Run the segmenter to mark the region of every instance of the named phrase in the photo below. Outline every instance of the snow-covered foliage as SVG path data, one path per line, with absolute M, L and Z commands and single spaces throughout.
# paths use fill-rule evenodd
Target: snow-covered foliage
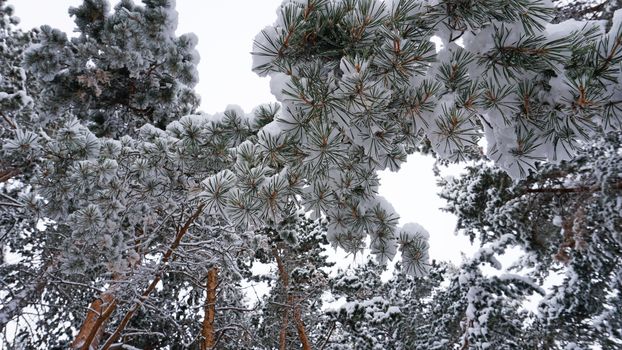
M 43 120 L 54 120 L 60 115 L 68 113 L 85 122 L 94 133 L 104 136 L 121 136 L 134 133 L 135 128 L 147 123 L 163 128 L 170 122 L 195 111 L 199 99 L 192 89 L 198 81 L 197 65 L 200 57 L 195 49 L 198 40 L 194 34 L 176 36 L 177 18 L 174 1 L 146 1 L 144 6 L 135 5 L 132 1 L 121 1 L 111 13 L 109 3 L 104 0 L 87 0 L 80 6 L 70 9 L 69 14 L 73 17 L 81 36 L 69 39 L 65 33 L 47 26 L 42 26 L 38 33 L 38 43 L 30 47 L 24 54 L 24 64 L 33 78 L 42 82 L 43 88 L 38 98 L 47 105 L 46 110 L 39 111 L 39 118 Z
M 484 248 L 475 256 L 482 261 L 471 267 L 480 270 L 479 265 L 496 264 L 496 258 L 512 247 L 519 247 L 520 251 L 512 268 L 514 274 L 497 276 L 506 289 L 513 285 L 519 288 L 511 299 L 520 300 L 534 293 L 540 294 L 537 312 L 528 315 L 534 334 L 542 332 L 549 334 L 537 347 L 562 348 L 570 343 L 585 348 L 596 345 L 606 348 L 615 348 L 622 344 L 622 322 L 617 305 L 621 302 L 619 292 L 621 271 L 618 261 L 622 253 L 622 212 L 619 207 L 622 196 L 622 167 L 620 132 L 613 132 L 583 148 L 572 161 L 543 166 L 516 184 L 504 173 L 489 164 L 482 163 L 468 168 L 468 173 L 460 178 L 446 181 L 441 196 L 449 201 L 448 210 L 459 217 L 458 230 L 481 242 Z M 489 277 L 469 275 L 460 283 L 475 288 Z M 472 305 L 471 314 L 482 312 L 482 306 Z
M 541 2 L 517 3 L 514 7 L 492 2 L 473 9 L 406 0 L 390 2 L 362 1 L 334 1 L 283 2 L 276 23 L 260 32 L 255 40 L 253 69 L 259 74 L 271 76 L 271 89 L 282 105 L 282 114 L 259 133 L 256 143 L 259 155 L 275 172 L 261 178 L 264 187 L 246 194 L 246 202 L 255 203 L 264 220 L 279 221 L 278 213 L 287 203 L 301 197 L 304 208 L 327 216 L 329 220 L 329 241 L 351 252 L 360 251 L 369 235 L 372 250 L 382 262 L 393 258 L 399 242 L 403 245 L 410 240 L 399 240 L 395 214 L 375 194 L 378 184 L 376 172 L 387 168 L 397 170 L 408 154 L 418 149 L 424 137 L 438 157 L 456 161 L 478 155 L 478 140 L 485 136 L 488 157 L 516 179 L 526 176 L 538 161 L 567 159 L 576 152 L 577 143 L 619 126 L 618 81 L 622 33 L 615 24 L 606 34 L 600 22 L 584 24 L 575 20 L 553 25 L 547 22 L 554 11 Z M 239 177 L 234 171 L 232 194 L 238 197 Z M 433 36 L 441 39 L 442 44 L 438 54 L 431 40 Z M 426 256 L 425 241 L 416 253 L 404 256 Z M 425 270 L 425 261 L 410 259 L 421 263 L 410 271 Z M 453 42 L 461 35 L 464 48 Z
M 620 128 L 619 91 L 620 29 L 617 22 L 622 13 L 617 14 L 607 33 L 603 21 L 585 22 L 571 20 L 555 24 L 547 23 L 554 11 L 543 2 L 488 2 L 484 4 L 456 6 L 443 2 L 425 2 L 398 0 L 388 2 L 366 1 L 334 1 L 285 2 L 278 12 L 277 23 L 263 30 L 255 39 L 254 70 L 260 74 L 270 76 L 273 93 L 283 105 L 283 113 L 278 122 L 281 130 L 306 146 L 312 147 L 312 131 L 323 125 L 334 125 L 350 149 L 358 149 L 379 168 L 397 170 L 406 153 L 410 153 L 424 134 L 439 157 L 455 160 L 464 159 L 471 152 L 477 152 L 477 141 L 483 137 L 488 145 L 487 155 L 514 178 L 524 177 L 537 161 L 566 159 L 575 153 L 577 141 L 588 140 L 599 131 Z M 334 132 L 325 129 L 327 144 L 333 146 Z M 330 156 L 331 147 L 326 147 L 328 162 L 338 162 Z M 430 40 L 434 37 L 440 40 L 438 51 Z M 460 36 L 463 45 L 455 44 Z M 304 152 L 314 159 L 313 152 Z
M 260 106 L 248 114 L 234 105 L 213 116 L 198 112 L 196 36 L 175 34 L 177 18 L 173 0 L 143 0 L 143 6 L 124 0 L 111 9 L 106 0 L 87 0 L 71 10 L 79 35 L 73 38 L 47 25 L 26 33 L 16 29 L 13 9 L 0 0 L 0 231 L 2 248 L 0 330 L 5 330 L 1 345 L 26 348 L 184 347 L 237 349 L 291 347 L 438 349 L 616 348 L 621 345 L 620 285 L 621 228 L 620 165 L 622 14 L 608 5 L 596 10 L 606 21 L 559 21 L 549 4 L 539 0 L 492 0 L 480 2 L 400 0 L 286 0 L 277 10 L 277 21 L 255 37 L 253 71 L 268 77 L 279 104 Z M 441 161 L 480 160 L 464 177 L 441 182 L 449 210 L 459 216 L 459 230 L 482 244 L 481 249 L 457 268 L 429 261 L 427 230 L 415 223 L 398 227 L 398 217 L 390 204 L 378 195 L 378 170 L 398 170 L 410 153 L 431 152 Z M 378 262 L 361 267 L 356 275 L 340 274 L 331 280 L 324 252 L 327 242 L 355 255 L 368 248 Z M 245 306 L 243 283 L 256 279 L 252 267 L 257 262 L 274 265 L 269 292 L 254 309 Z M 524 253 L 515 268 L 490 275 L 483 266 L 502 268 L 498 258 L 515 246 Z M 347 298 L 344 304 L 322 314 L 323 290 L 329 285 L 334 298 Z M 398 253 L 397 278 L 381 284 L 379 273 Z M 537 314 L 522 307 L 533 294 L 542 295 Z M 548 277 L 559 270 L 565 277 L 557 286 L 544 288 Z

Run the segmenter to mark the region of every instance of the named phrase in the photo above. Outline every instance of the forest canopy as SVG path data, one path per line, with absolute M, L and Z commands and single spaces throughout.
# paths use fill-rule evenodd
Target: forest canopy
M 277 10 L 277 20 L 253 39 L 253 72 L 270 78 L 270 88 L 278 103 L 260 105 L 249 113 L 234 105 L 215 115 L 199 111 L 197 36 L 175 34 L 178 18 L 174 0 L 123 0 L 112 6 L 105 0 L 89 0 L 69 9 L 78 35 L 72 36 L 46 25 L 27 31 L 18 28 L 13 7 L 0 0 L 0 258 L 0 346 L 17 349 L 540 349 L 613 349 L 622 347 L 622 263 L 622 14 L 620 1 L 554 3 L 538 0 L 285 0 Z M 437 176 L 447 211 L 458 217 L 457 234 L 468 236 L 480 249 L 457 265 L 430 258 L 427 229 L 416 223 L 401 224 L 391 204 L 378 195 L 380 170 L 397 171 L 412 153 L 433 156 L 438 166 L 462 162 L 466 170 L 458 177 Z M 334 247 L 353 254 L 369 254 L 374 258 L 348 271 L 335 270 L 327 258 Z M 248 284 L 265 282 L 268 293 L 250 304 Z M 389 262 L 398 259 L 389 281 L 379 279 Z M 511 266 L 502 266 L 498 259 L 511 250 L 516 257 Z

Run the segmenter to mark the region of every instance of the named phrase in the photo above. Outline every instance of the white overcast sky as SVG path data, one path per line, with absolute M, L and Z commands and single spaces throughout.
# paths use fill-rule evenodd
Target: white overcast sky
M 228 104 L 238 104 L 248 113 L 258 104 L 275 101 L 271 94 L 267 78 L 260 78 L 250 71 L 252 40 L 261 29 L 275 21 L 277 8 L 282 0 L 226 0 L 220 1 L 176 0 L 179 14 L 178 34 L 193 32 L 199 37 L 198 50 L 201 56 L 199 67 L 200 81 L 196 89 L 201 97 L 201 109 L 208 113 L 223 111 Z M 400 223 L 416 222 L 424 226 L 430 233 L 430 255 L 432 259 L 460 262 L 460 252 L 473 252 L 466 238 L 454 235 L 455 217 L 439 210 L 445 203 L 436 195 L 438 191 L 432 171 L 433 159 L 415 155 L 410 157 L 399 173 L 382 173 L 380 193 L 390 202 L 401 217 Z M 71 34 L 75 26 L 67 12 L 68 7 L 80 5 L 81 0 L 8 0 L 14 7 L 24 29 L 47 24 Z

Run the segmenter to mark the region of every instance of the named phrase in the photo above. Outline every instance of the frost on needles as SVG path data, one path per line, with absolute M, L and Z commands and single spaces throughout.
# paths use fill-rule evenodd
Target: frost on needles
M 112 8 L 103 0 L 87 0 L 71 11 L 79 35 L 71 37 L 46 25 L 28 32 L 17 29 L 12 7 L 0 0 L 0 142 L 0 227 L 2 250 L 19 257 L 16 265 L 3 256 L 0 329 L 16 323 L 11 346 L 101 348 L 178 345 L 199 348 L 340 348 L 331 338 L 342 339 L 358 346 L 433 349 L 456 348 L 571 348 L 585 345 L 620 346 L 619 311 L 606 307 L 619 301 L 620 270 L 614 267 L 620 253 L 619 137 L 621 120 L 622 12 L 607 4 L 594 8 L 605 20 L 559 22 L 552 4 L 531 0 L 444 1 L 308 0 L 285 1 L 277 10 L 277 21 L 260 32 L 254 40 L 252 70 L 270 78 L 270 87 L 279 104 L 260 106 L 248 114 L 235 105 L 211 116 L 198 111 L 196 36 L 175 34 L 177 15 L 172 0 L 121 1 Z M 443 196 L 459 219 L 459 229 L 481 242 L 482 249 L 458 268 L 429 261 L 427 231 L 417 223 L 400 226 L 392 205 L 378 195 L 378 170 L 396 170 L 414 152 L 432 153 L 440 162 L 486 160 L 457 180 L 443 180 Z M 326 242 L 353 254 L 368 248 L 382 266 L 401 252 L 395 279 L 381 288 L 366 280 L 378 277 L 374 263 L 358 268 L 362 276 L 331 278 L 320 268 L 330 266 L 320 254 Z M 527 277 L 513 272 L 486 277 L 480 265 L 500 266 L 496 258 L 514 245 L 526 252 L 521 266 L 535 269 Z M 250 310 L 244 302 L 243 282 L 265 279 L 273 287 L 261 306 Z M 350 298 L 342 309 L 322 312 L 321 286 Z M 539 287 L 558 262 L 565 263 L 566 280 L 550 293 Z M 523 311 L 521 303 L 533 293 L 545 294 L 539 316 Z M 257 275 L 251 267 L 258 262 L 274 264 L 278 272 L 269 277 Z M 544 208 L 534 216 L 530 204 L 535 200 Z M 406 302 L 406 293 L 417 296 L 416 308 Z M 357 288 L 349 291 L 344 281 L 358 281 Z M 540 344 L 534 334 L 549 334 Z M 602 234 L 592 238 L 585 227 Z M 33 306 L 38 317 L 28 316 Z
M 541 2 L 519 1 L 448 5 L 443 2 L 393 1 L 286 1 L 277 12 L 278 20 L 255 37 L 253 71 L 271 78 L 271 90 L 282 106 L 282 113 L 260 134 L 258 145 L 269 152 L 270 159 L 280 159 L 283 171 L 278 176 L 304 178 L 302 196 L 307 209 L 321 211 L 329 218 L 329 241 L 355 252 L 364 236 L 370 235 L 372 249 L 382 261 L 393 257 L 397 235 L 395 214 L 381 205 L 375 193 L 377 186 L 376 171 L 387 169 L 397 171 L 407 155 L 428 144 L 438 158 L 458 161 L 481 157 L 480 141 L 485 139 L 487 156 L 516 180 L 526 176 L 538 162 L 557 162 L 571 158 L 581 143 L 620 127 L 619 83 L 622 54 L 620 23 L 622 12 L 618 13 L 610 30 L 605 32 L 605 22 L 580 22 L 571 20 L 551 25 L 553 9 Z

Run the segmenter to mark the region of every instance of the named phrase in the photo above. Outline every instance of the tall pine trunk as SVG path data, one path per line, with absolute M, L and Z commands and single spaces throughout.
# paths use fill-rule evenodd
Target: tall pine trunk
M 95 349 L 99 348 L 99 344 L 102 340 L 105 328 L 110 316 L 116 308 L 117 304 L 116 300 L 112 291 L 110 289 L 102 293 L 100 297 L 92 302 L 90 306 L 85 320 L 82 325 L 78 334 L 71 345 L 72 349 L 83 350 Z
M 216 293 L 218 282 L 218 267 L 213 267 L 208 271 L 207 280 L 205 314 L 202 327 L 202 332 L 203 340 L 201 344 L 201 350 L 207 350 L 212 349 L 215 345 L 215 334 L 214 327 L 215 317 Z
M 303 348 L 303 350 L 311 350 L 311 346 L 308 337 L 307 337 L 305 328 L 301 313 L 301 308 L 300 304 L 296 304 L 294 307 L 293 317 L 296 325 L 297 332 Z
M 283 312 L 283 317 L 279 337 L 279 350 L 286 350 L 286 344 L 287 330 L 289 322 L 289 313 L 293 310 L 293 317 L 299 339 L 304 350 L 311 350 L 310 344 L 301 315 L 301 308 L 298 302 L 290 292 L 289 287 L 289 275 L 282 258 L 280 256 L 277 249 L 273 248 L 272 252 L 275 259 L 286 298 L 286 305 Z

